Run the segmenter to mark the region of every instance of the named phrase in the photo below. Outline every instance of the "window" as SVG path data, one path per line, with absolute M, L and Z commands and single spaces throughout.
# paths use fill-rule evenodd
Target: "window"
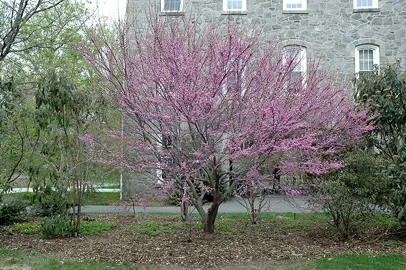
M 373 69 L 375 65 L 379 65 L 379 47 L 375 45 L 361 45 L 357 47 L 356 46 L 355 57 L 355 72 L 362 75 L 363 74 L 367 74 L 374 70 Z
M 378 8 L 378 0 L 354 0 L 354 9 L 374 8 Z
M 222 95 L 225 96 L 230 93 L 239 92 L 242 98 L 245 96 L 246 90 L 244 82 L 246 71 L 247 66 L 242 59 L 234 59 L 236 60 L 230 59 L 224 69 L 224 80 L 222 86 Z
M 307 8 L 307 0 L 284 0 L 283 3 L 283 10 L 306 10 Z
M 183 0 L 161 0 L 161 11 L 164 12 L 178 12 L 182 11 L 183 5 Z
M 307 67 L 307 61 L 306 48 L 302 46 L 296 45 L 289 45 L 284 47 L 284 61 L 286 65 L 293 65 L 293 72 L 292 72 L 290 80 L 292 83 L 300 81 L 302 81 L 303 84 L 306 77 Z
M 245 11 L 246 9 L 246 0 L 223 0 L 223 10 L 226 11 Z
M 174 137 L 170 135 L 166 134 L 159 134 L 154 138 L 157 140 L 156 144 L 157 148 L 157 152 L 158 156 L 157 157 L 159 162 L 157 163 L 156 174 L 157 180 L 156 185 L 159 186 L 164 183 L 164 182 L 169 176 L 169 171 L 165 168 L 173 166 L 174 164 L 172 156 L 170 152 L 174 147 L 173 140 Z

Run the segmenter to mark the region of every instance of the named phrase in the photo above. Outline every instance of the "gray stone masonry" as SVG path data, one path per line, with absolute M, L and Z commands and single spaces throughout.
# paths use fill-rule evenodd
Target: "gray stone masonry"
M 231 13 L 222 11 L 223 0 L 183 0 L 183 12 L 176 13 L 159 13 L 163 16 L 184 16 L 200 23 L 206 23 L 225 24 L 229 21 L 238 21 L 242 25 L 251 28 L 255 27 L 262 30 L 270 41 L 277 42 L 283 45 L 301 45 L 306 47 L 308 60 L 315 60 L 319 62 L 321 69 L 331 72 L 347 85 L 354 76 L 355 68 L 355 47 L 364 44 L 373 44 L 379 47 L 380 55 L 380 64 L 386 64 L 400 62 L 402 68 L 406 69 L 406 0 L 379 0 L 378 9 L 357 10 L 353 8 L 353 0 L 308 0 L 307 11 L 297 11 L 288 13 L 283 10 L 283 0 L 247 0 L 247 11 Z M 131 26 L 133 21 L 143 22 L 151 11 L 160 11 L 161 0 L 128 0 L 127 9 L 127 20 Z

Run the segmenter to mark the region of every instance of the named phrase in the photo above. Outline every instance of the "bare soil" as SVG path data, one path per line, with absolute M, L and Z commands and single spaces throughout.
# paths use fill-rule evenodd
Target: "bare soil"
M 166 217 L 119 215 L 90 215 L 97 220 L 109 220 L 114 222 L 118 225 L 111 231 L 105 232 L 98 236 L 90 236 L 75 238 L 42 239 L 37 235 L 26 235 L 15 233 L 11 234 L 0 227 L 0 248 L 30 250 L 51 255 L 61 260 L 91 261 L 100 260 L 107 260 L 131 263 L 139 267 L 151 269 L 262 269 L 266 267 L 276 267 L 280 269 L 293 264 L 297 265 L 296 270 L 310 260 L 316 258 L 338 253 L 391 254 L 401 254 L 406 255 L 406 249 L 404 244 L 393 246 L 383 244 L 391 238 L 387 235 L 379 234 L 371 235 L 366 239 L 353 238 L 344 242 L 338 241 L 332 229 L 326 224 L 320 224 L 313 228 L 287 229 L 274 221 L 264 221 L 260 224 L 252 225 L 245 220 L 236 220 L 236 226 L 223 228 L 209 240 L 203 233 L 198 224 L 181 223 L 177 217 Z M 143 234 L 136 230 L 137 224 L 147 221 L 156 221 L 176 224 L 178 229 L 170 233 L 154 236 Z

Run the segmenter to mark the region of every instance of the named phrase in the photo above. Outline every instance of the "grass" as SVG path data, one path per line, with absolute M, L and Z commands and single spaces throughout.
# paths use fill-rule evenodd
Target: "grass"
M 4 200 L 9 199 L 19 199 L 24 200 L 30 202 L 32 201 L 33 195 L 35 193 L 27 192 L 21 192 L 17 193 L 9 193 L 4 195 Z
M 406 257 L 401 255 L 387 255 L 345 254 L 344 255 L 330 256 L 320 259 L 313 259 L 307 263 L 305 262 L 298 264 L 294 261 L 281 264 L 277 269 L 291 269 L 314 270 L 346 270 L 350 269 L 369 270 L 391 270 L 406 269 Z M 0 269 L 23 269 L 38 270 L 42 269 L 53 270 L 97 270 L 102 269 L 125 270 L 138 269 L 137 267 L 129 264 L 117 263 L 104 261 L 96 262 L 62 262 L 49 256 L 33 252 L 13 250 L 0 249 Z M 276 269 L 271 267 L 269 269 Z
M 109 205 L 112 203 L 121 201 L 120 200 L 120 193 L 118 192 L 87 192 L 84 194 L 83 203 L 85 205 Z M 14 198 L 15 199 L 21 199 L 31 203 L 34 193 L 26 192 L 23 192 L 19 193 L 12 193 L 4 195 L 4 199 L 10 198 L 10 199 Z
M 361 269 L 370 270 L 379 270 L 383 269 L 388 270 L 392 270 L 406 269 L 406 256 L 396 255 L 359 255 L 348 254 L 342 255 L 334 256 L 316 260 L 311 263 L 303 269 L 312 269 L 316 270 L 320 269 L 341 270 L 356 269 L 363 270 Z
M 17 269 L 26 270 L 40 270 L 44 269 L 51 270 L 97 270 L 102 269 L 125 270 L 138 269 L 138 268 L 129 264 L 125 264 L 108 262 L 62 262 L 48 256 L 41 254 L 33 252 L 20 251 L 16 250 L 8 250 L 0 249 L 0 269 L 7 269 L 12 270 Z
M 120 185 L 118 184 L 111 184 L 113 185 L 109 185 L 97 186 L 97 189 L 120 189 Z
M 118 192 L 91 192 L 89 193 L 85 193 L 83 204 L 86 205 L 109 205 L 112 203 L 120 201 L 120 193 Z

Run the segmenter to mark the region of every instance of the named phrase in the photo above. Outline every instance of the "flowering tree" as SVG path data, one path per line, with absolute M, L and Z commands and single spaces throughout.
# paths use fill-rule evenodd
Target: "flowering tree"
M 120 59 L 114 51 L 98 47 L 102 59 L 111 63 L 90 59 L 109 80 L 114 76 L 110 73 L 118 68 L 117 63 L 121 63 L 125 68 L 124 86 L 115 92 L 119 106 L 123 109 L 126 118 L 127 134 L 125 144 L 127 150 L 117 164 L 139 171 L 148 171 L 152 177 L 160 178 L 162 190 L 175 192 L 181 196 L 183 202 L 189 202 L 197 209 L 205 226 L 204 232 L 212 235 L 219 206 L 241 183 L 248 182 L 273 181 L 275 165 L 285 174 L 305 172 L 317 174 L 341 165 L 324 158 L 346 144 L 356 141 L 360 134 L 369 128 L 361 124 L 365 114 L 356 112 L 341 90 L 334 89 L 328 81 L 324 81 L 314 69 L 309 68 L 305 77 L 293 76 L 297 62 L 296 55 L 286 56 L 271 45 L 261 43 L 259 39 L 243 35 L 236 26 L 229 26 L 224 29 L 213 28 L 199 30 L 192 23 L 164 22 L 157 18 L 143 34 L 137 33 L 135 39 L 128 43 L 132 48 L 122 47 L 124 58 Z M 203 199 L 206 194 L 212 194 L 213 202 L 207 212 L 203 207 Z M 134 53 L 127 54 L 128 49 Z

